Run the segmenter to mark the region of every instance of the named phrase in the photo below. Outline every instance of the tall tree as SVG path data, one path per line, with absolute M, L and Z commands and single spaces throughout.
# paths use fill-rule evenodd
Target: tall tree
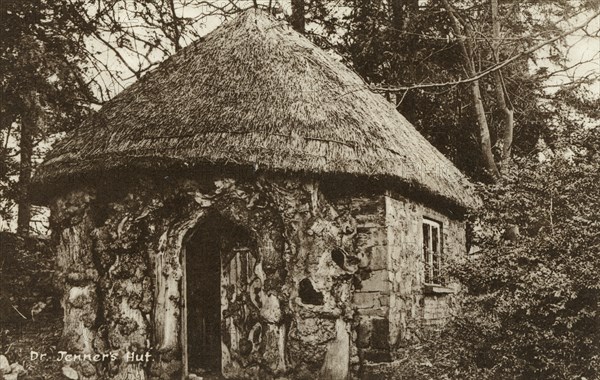
M 305 2 L 304 0 L 291 0 L 291 24 L 293 28 L 297 31 L 301 33 L 305 32 L 306 17 Z
M 493 156 L 491 138 L 479 80 L 474 80 L 469 84 L 471 95 L 471 102 L 476 118 L 478 128 L 479 144 L 482 156 L 482 160 L 485 168 L 493 180 L 497 179 L 500 175 L 499 171 Z M 474 78 L 477 76 L 476 62 L 477 57 L 474 43 L 477 39 L 472 25 L 462 17 L 448 0 L 442 0 L 444 6 L 450 17 L 452 28 L 457 39 L 461 51 L 463 68 L 469 78 Z
M 514 131 L 514 111 L 510 97 L 506 89 L 501 69 L 494 71 L 494 83 L 496 98 L 496 102 L 497 106 L 503 114 L 502 132 L 498 139 L 498 144 L 500 147 L 500 167 L 506 167 L 507 160 L 510 160 L 510 155 Z M 501 25 L 499 11 L 498 0 L 490 0 L 491 6 L 491 16 L 493 33 L 491 47 L 494 59 L 494 64 L 498 65 L 501 61 L 501 56 L 500 52 L 501 46 Z
M 38 93 L 35 89 L 31 89 L 21 94 L 19 101 L 21 105 L 20 120 L 20 142 L 19 144 L 20 154 L 18 182 L 18 192 L 19 196 L 17 199 L 18 205 L 17 234 L 26 236 L 29 232 L 31 217 L 31 206 L 29 198 L 29 190 L 32 173 L 34 142 L 34 137 L 41 128 L 43 122 L 42 117 L 43 109 L 40 103 Z
M 326 29 L 332 42 L 377 92 L 394 93 L 398 109 L 435 145 L 463 169 L 481 179 L 497 179 L 515 150 L 520 154 L 531 151 L 539 137 L 549 133 L 547 129 L 549 113 L 540 112 L 540 102 L 546 102 L 545 81 L 553 74 L 563 74 L 567 71 L 565 38 L 575 32 L 588 33 L 590 38 L 598 35 L 598 31 L 587 27 L 593 19 L 593 2 L 556 0 L 525 6 L 516 1 L 489 0 L 484 2 L 445 0 L 434 0 L 416 3 L 411 0 L 345 0 L 345 12 L 331 8 L 331 12 L 323 18 L 335 21 L 336 27 Z M 529 63 L 537 61 L 544 49 L 550 52 L 548 59 L 557 69 L 532 71 Z
M 35 149 L 39 142 L 50 133 L 68 129 L 75 125 L 83 114 L 87 113 L 87 106 L 91 97 L 78 64 L 82 55 L 82 36 L 91 31 L 91 26 L 80 19 L 84 1 L 50 0 L 5 0 L 0 3 L 0 14 L 3 21 L 3 32 L 0 41 L 0 88 L 2 100 L 0 106 L 1 131 L 4 139 L 1 154 L 4 169 L 0 174 L 4 202 L 18 202 L 18 232 L 26 235 L 30 229 L 31 210 L 28 189 L 33 166 Z M 18 165 L 11 163 L 19 156 Z M 15 176 L 19 177 L 17 183 L 13 180 Z

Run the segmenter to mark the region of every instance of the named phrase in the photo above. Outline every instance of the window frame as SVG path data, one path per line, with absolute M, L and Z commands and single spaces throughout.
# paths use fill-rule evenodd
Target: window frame
M 444 259 L 443 238 L 443 223 L 428 217 L 423 217 L 422 222 L 422 237 L 421 242 L 423 269 L 423 284 L 426 285 L 445 286 L 445 282 L 442 273 L 442 268 Z M 435 228 L 437 231 L 436 237 L 431 233 Z M 426 227 L 429 232 L 426 234 Z M 434 244 L 436 249 L 434 251 Z

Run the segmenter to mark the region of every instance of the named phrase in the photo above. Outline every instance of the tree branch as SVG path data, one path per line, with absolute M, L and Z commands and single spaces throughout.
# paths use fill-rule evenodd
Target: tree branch
M 181 34 L 180 32 L 178 22 L 179 24 L 179 19 L 176 13 L 175 5 L 173 0 L 169 0 L 168 2 L 169 4 L 170 10 L 172 14 L 171 15 L 173 23 L 173 33 L 174 33 L 173 37 L 174 47 L 176 52 L 180 50 L 181 48 L 180 40 Z
M 544 41 L 501 62 L 492 66 L 476 75 L 468 78 L 452 82 L 434 83 L 406 86 L 399 86 L 389 87 L 371 86 L 370 89 L 376 92 L 401 92 L 406 90 L 432 88 L 450 86 L 469 83 L 480 79 L 504 67 L 517 60 L 534 52 L 575 32 L 586 27 L 591 22 L 600 15 L 600 12 L 596 12 L 595 14 L 587 19 L 582 23 L 555 37 Z

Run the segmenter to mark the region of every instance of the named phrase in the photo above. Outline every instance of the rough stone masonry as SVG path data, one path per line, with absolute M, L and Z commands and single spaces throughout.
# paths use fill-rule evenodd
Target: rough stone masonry
M 223 377 L 241 379 L 343 379 L 360 377 L 362 362 L 392 360 L 394 349 L 436 331 L 445 322 L 453 306 L 455 285 L 447 284 L 448 292 L 429 293 L 424 286 L 421 225 L 424 216 L 434 218 L 443 224 L 443 251 L 447 257 L 459 259 L 466 253 L 464 223 L 390 192 L 341 191 L 327 181 L 277 175 L 216 175 L 163 177 L 137 176 L 128 181 L 122 179 L 99 186 L 74 188 L 51 201 L 51 224 L 64 290 L 64 319 L 63 350 L 83 354 L 115 354 L 101 361 L 85 360 L 69 363 L 82 379 L 180 379 L 186 371 L 190 332 L 186 330 L 186 269 L 184 254 L 187 240 L 202 223 L 223 223 L 226 238 L 228 229 L 244 231 L 248 239 L 246 250 L 232 243 L 221 250 L 221 370 Z M 247 270 L 239 271 L 240 261 Z

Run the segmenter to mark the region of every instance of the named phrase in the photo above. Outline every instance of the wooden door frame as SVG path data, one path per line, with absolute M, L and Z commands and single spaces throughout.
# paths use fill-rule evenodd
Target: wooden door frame
M 182 298 L 183 302 L 181 308 L 181 334 L 182 364 L 183 368 L 182 373 L 182 380 L 186 380 L 189 376 L 188 349 L 188 328 L 187 324 L 188 306 L 187 281 L 187 246 L 193 233 L 185 237 L 181 250 L 181 261 L 182 271 L 181 284 Z

